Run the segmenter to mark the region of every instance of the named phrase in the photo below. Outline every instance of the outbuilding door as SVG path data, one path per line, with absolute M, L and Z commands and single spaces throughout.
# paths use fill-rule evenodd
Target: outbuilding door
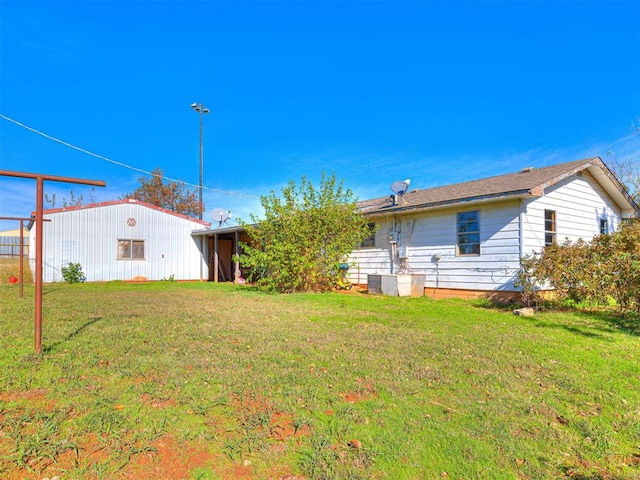
M 232 237 L 224 236 L 218 236 L 218 282 L 234 281 L 233 263 L 232 258 L 234 250 L 234 241 Z M 209 237 L 209 281 L 215 281 L 215 237 Z

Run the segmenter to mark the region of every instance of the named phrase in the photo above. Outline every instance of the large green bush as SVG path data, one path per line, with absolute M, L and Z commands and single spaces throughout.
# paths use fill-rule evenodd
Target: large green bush
M 242 223 L 252 241 L 243 245 L 244 252 L 240 257 L 241 264 L 252 271 L 251 280 L 255 280 L 258 287 L 264 290 L 277 292 L 328 291 L 335 285 L 339 276 L 339 264 L 371 234 L 367 221 L 357 207 L 355 198 L 351 190 L 344 188 L 343 183 L 337 181 L 335 175 L 327 176 L 323 172 L 320 185 L 317 189 L 304 177 L 298 187 L 292 180 L 282 190 L 280 197 L 273 192 L 260 198 L 265 214 L 264 220 L 251 216 L 253 224 Z
M 536 297 L 539 291 L 552 288 L 561 300 L 569 300 L 575 302 L 589 301 L 603 303 L 613 300 L 622 311 L 640 310 L 640 221 L 629 221 L 622 224 L 615 233 L 595 236 L 591 242 L 580 240 L 576 242 L 566 241 L 559 245 L 552 245 L 521 260 L 521 269 L 517 283 L 528 301 Z

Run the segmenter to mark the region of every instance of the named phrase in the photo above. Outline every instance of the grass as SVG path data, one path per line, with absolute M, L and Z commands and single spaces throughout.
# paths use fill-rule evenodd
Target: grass
M 543 479 L 547 478 L 628 479 L 640 478 L 640 329 L 605 313 L 545 312 L 526 318 L 479 303 L 347 294 L 264 295 L 249 287 L 222 284 L 165 282 L 136 284 L 114 282 L 101 284 L 44 285 L 43 355 L 33 355 L 33 287 L 25 287 L 25 298 L 19 300 L 16 285 L 0 285 L 0 478 L 11 480 L 61 476 L 62 480 L 91 478 L 294 479 Z
M 20 268 L 19 257 L 0 257 L 0 284 L 10 284 L 10 278 L 13 277 L 19 278 Z M 24 277 L 23 280 L 25 284 L 32 283 L 33 279 L 31 271 L 29 267 L 29 260 L 25 257 L 23 261 L 23 273 Z

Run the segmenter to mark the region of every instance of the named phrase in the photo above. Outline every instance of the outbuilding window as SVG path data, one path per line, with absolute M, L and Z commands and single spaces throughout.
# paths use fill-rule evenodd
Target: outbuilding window
M 457 214 L 457 251 L 458 255 L 480 255 L 480 241 L 479 218 L 479 211 L 475 211 L 461 212 Z
M 122 239 L 118 239 L 117 260 L 145 260 L 145 240 Z

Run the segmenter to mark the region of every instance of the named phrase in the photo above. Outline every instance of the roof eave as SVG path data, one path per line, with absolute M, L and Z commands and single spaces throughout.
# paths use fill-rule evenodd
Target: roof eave
M 534 188 L 539 188 L 544 189 L 557 183 L 582 171 L 594 166 L 604 167 L 602 160 L 598 157 L 594 157 L 585 160 L 580 164 L 569 170 L 568 170 L 557 176 L 549 179 Z
M 444 208 L 448 208 L 460 205 L 470 205 L 512 199 L 535 197 L 541 196 L 543 193 L 541 189 L 535 188 L 501 193 L 468 197 L 460 199 L 454 199 L 415 205 L 402 205 L 394 207 L 390 207 L 384 210 L 376 210 L 372 212 L 363 212 L 363 215 L 370 217 L 381 216 L 389 214 L 404 213 L 411 213 Z
M 617 178 L 600 157 L 594 157 L 584 161 L 584 163 L 573 168 L 554 178 L 549 180 L 538 186 L 543 189 L 553 185 L 579 172 L 586 170 L 592 175 L 621 210 L 623 216 L 640 216 L 640 207 L 634 200 Z
M 599 168 L 588 168 L 589 173 L 593 176 L 618 206 L 621 210 L 623 216 L 630 217 L 640 217 L 640 207 L 633 198 L 627 191 L 610 169 L 600 159 Z

